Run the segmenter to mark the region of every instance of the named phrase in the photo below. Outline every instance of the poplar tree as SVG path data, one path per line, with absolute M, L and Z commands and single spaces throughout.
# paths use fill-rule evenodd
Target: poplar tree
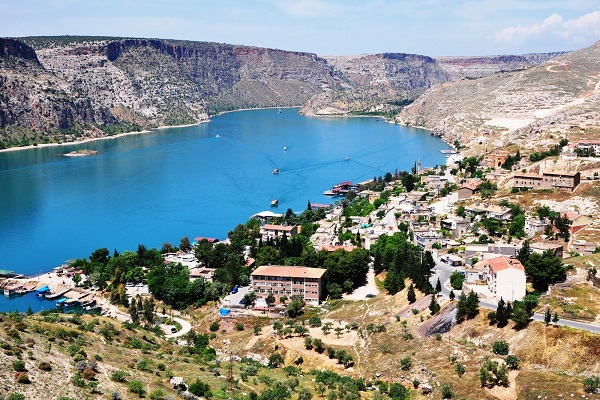
M 129 313 L 131 318 L 132 324 L 137 325 L 139 325 L 139 316 L 138 312 L 137 303 L 135 299 L 132 299 L 129 309 Z
M 413 303 L 416 301 L 416 297 L 413 284 L 411 282 L 411 284 L 408 289 L 407 298 L 407 299 L 411 305 Z

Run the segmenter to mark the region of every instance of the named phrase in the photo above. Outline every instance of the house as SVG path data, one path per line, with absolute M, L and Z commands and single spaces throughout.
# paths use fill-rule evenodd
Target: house
M 506 301 L 511 301 L 520 300 L 526 295 L 526 280 L 525 269 L 518 259 L 510 257 L 501 256 L 486 261 L 484 266 L 486 270 L 486 280 L 489 290 L 498 299 L 502 298 Z
M 568 219 L 570 228 L 569 229 L 570 233 L 575 233 L 584 228 L 593 222 L 592 218 L 586 216 L 571 212 L 564 212 L 560 215 L 564 218 L 565 217 Z
M 447 231 L 452 233 L 452 238 L 456 238 L 465 234 L 466 234 L 470 225 L 470 220 L 461 218 L 448 218 L 441 221 L 441 227 Z
M 530 248 L 533 253 L 537 253 L 541 254 L 548 250 L 552 251 L 554 255 L 560 258 L 563 258 L 563 245 L 559 243 L 555 242 L 535 242 L 530 244 Z
M 466 182 L 459 186 L 458 191 L 458 200 L 468 199 L 469 198 L 474 195 L 477 191 L 478 186 L 482 183 L 482 181 L 478 179 L 474 179 L 476 180 L 471 180 Z
M 508 207 L 496 205 L 488 203 L 483 203 L 477 202 L 472 205 L 465 208 L 465 210 L 470 216 L 474 216 L 481 215 L 487 218 L 495 219 L 501 221 L 507 221 L 511 220 L 511 209 Z
M 323 276 L 326 270 L 321 268 L 312 268 L 300 266 L 292 266 L 268 265 L 266 266 L 261 266 L 251 273 L 251 285 L 253 290 L 258 298 L 266 298 L 271 292 L 275 297 L 286 296 L 301 296 L 305 302 L 312 304 L 318 304 L 320 300 L 324 297 L 324 285 Z
M 208 282 L 212 282 L 216 269 L 210 268 L 198 267 L 200 268 L 196 268 L 190 269 L 189 273 L 189 277 L 191 281 L 196 280 L 194 279 L 202 278 L 206 281 Z
M 600 140 L 593 140 L 583 139 L 578 142 L 577 146 L 577 150 L 592 150 L 593 148 L 593 154 L 600 155 Z
M 509 155 L 509 152 L 505 150 L 495 150 L 485 155 L 482 161 L 482 165 L 492 168 L 500 168 L 506 161 Z
M 443 239 L 443 235 L 440 233 L 429 229 L 420 231 L 418 230 L 413 230 L 414 238 L 414 243 L 424 249 L 431 249 L 431 246 L 435 243 L 439 243 Z
M 260 233 L 264 239 L 271 238 L 275 238 L 279 236 L 287 235 L 288 238 L 295 236 L 300 232 L 300 226 L 293 226 L 275 225 L 265 224 L 260 229 Z
M 542 220 L 535 218 L 527 217 L 525 221 L 525 225 L 524 229 L 525 233 L 529 235 L 529 236 L 533 236 L 537 233 L 542 233 L 545 231 L 546 227 L 551 225 L 547 219 Z
M 582 255 L 585 255 L 594 254 L 597 246 L 597 243 L 587 242 L 584 240 L 575 240 L 573 243 L 572 247 L 573 251 L 574 251 Z
M 573 191 L 580 183 L 580 172 L 560 171 L 545 171 L 540 174 L 530 173 L 515 173 L 513 177 L 513 187 L 519 188 L 540 189 L 565 189 Z

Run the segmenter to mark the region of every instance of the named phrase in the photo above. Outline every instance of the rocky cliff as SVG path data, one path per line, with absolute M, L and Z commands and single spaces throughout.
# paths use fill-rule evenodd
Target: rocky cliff
M 412 104 L 404 109 L 397 118 L 397 122 L 422 126 L 434 130 L 450 142 L 458 141 L 473 151 L 483 151 L 495 147 L 516 144 L 534 149 L 556 143 L 559 137 L 566 137 L 572 140 L 584 136 L 597 135 L 600 115 L 600 42 L 590 47 L 553 58 L 540 65 L 522 70 L 495 74 L 479 79 L 446 83 L 432 88 Z
M 325 57 L 329 63 L 336 69 L 343 78 L 343 84 L 337 89 L 319 94 L 311 99 L 302 109 L 303 113 L 311 115 L 335 115 L 362 112 L 387 112 L 397 110 L 400 106 L 412 101 L 428 89 L 440 83 L 451 80 L 449 74 L 437 64 L 435 60 L 426 56 L 398 53 L 384 53 L 384 54 L 353 56 L 333 56 Z

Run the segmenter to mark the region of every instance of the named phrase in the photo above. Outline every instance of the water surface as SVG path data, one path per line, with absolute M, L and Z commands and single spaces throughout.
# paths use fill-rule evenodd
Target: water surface
M 189 127 L 162 129 L 148 133 L 79 144 L 0 153 L 0 268 L 30 274 L 48 271 L 68 259 L 88 256 L 93 250 L 102 247 L 119 250 L 136 249 L 139 243 L 158 248 L 167 241 L 177 245 L 183 236 L 225 238 L 228 231 L 247 220 L 252 214 L 270 209 L 271 199 L 278 198 L 280 213 L 289 208 L 302 212 L 309 200 L 314 203 L 329 203 L 335 200 L 321 194 L 334 184 L 346 180 L 357 182 L 397 170 L 409 170 L 420 156 L 423 167 L 445 163 L 445 157 L 438 151 L 449 146 L 425 131 L 387 123 L 377 118 L 311 118 L 298 115 L 298 109 L 267 109 L 230 113 L 215 117 L 211 122 Z M 78 149 L 98 150 L 99 155 L 84 157 L 65 157 L 61 155 Z M 280 168 L 280 175 L 271 174 L 274 168 Z

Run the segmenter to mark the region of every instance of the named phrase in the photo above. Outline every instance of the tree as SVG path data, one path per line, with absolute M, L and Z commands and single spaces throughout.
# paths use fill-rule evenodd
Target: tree
M 478 312 L 479 300 L 477 294 L 472 290 L 468 295 L 461 293 L 458 300 L 456 318 L 457 322 L 462 322 L 466 318 L 470 319 L 476 316 Z
M 524 241 L 523 241 L 522 245 L 517 254 L 517 259 L 521 262 L 522 266 L 526 264 L 529 258 L 531 251 L 530 244 L 530 240 L 528 239 Z
M 243 297 L 244 305 L 247 306 L 251 306 L 255 304 L 257 297 L 255 292 L 254 291 L 250 291 L 246 293 L 245 293 Z
M 287 314 L 290 318 L 294 318 L 302 313 L 302 308 L 304 305 L 302 298 L 299 296 L 292 296 L 292 301 L 288 304 L 287 309 Z
M 457 290 L 461 290 L 465 279 L 463 275 L 459 272 L 457 271 L 453 271 L 450 277 L 450 282 L 453 289 Z
M 436 293 L 440 293 L 442 289 L 440 279 L 438 278 L 437 280 L 435 289 Z
M 129 312 L 131 319 L 131 321 L 133 325 L 138 325 L 139 323 L 139 316 L 138 312 L 137 303 L 134 298 L 132 300 L 129 308 Z
M 393 400 L 405 400 L 410 399 L 410 390 L 403 385 L 399 383 L 391 383 L 388 392 L 388 396 Z
M 498 302 L 498 304 L 496 312 L 496 319 L 498 323 L 498 327 L 503 327 L 507 325 L 508 321 L 510 318 L 510 313 L 506 303 L 505 302 L 502 297 L 501 298 Z
M 298 400 L 311 400 L 313 397 L 312 393 L 307 389 L 303 387 L 301 387 L 298 392 Z
M 438 313 L 440 309 L 440 305 L 437 303 L 435 294 L 434 294 L 432 295 L 431 296 L 431 300 L 429 306 L 429 310 L 430 310 L 432 315 L 434 315 Z
M 191 393 L 197 396 L 207 397 L 208 398 L 212 396 L 209 385 L 203 382 L 199 379 L 197 378 L 193 383 L 189 385 L 188 390 Z
M 449 298 L 450 300 L 454 300 L 455 299 L 455 295 L 454 290 L 451 290 L 449 294 Z
M 497 341 L 493 343 L 492 349 L 494 353 L 494 354 L 501 355 L 508 355 L 509 350 L 509 346 L 507 342 L 503 340 L 499 341 Z
M 529 321 L 530 321 L 531 315 L 527 310 L 524 303 L 521 301 L 515 301 L 513 304 L 513 310 L 512 308 L 511 318 L 516 324 L 516 328 L 520 329 L 528 325 Z
M 552 319 L 552 317 L 551 312 L 549 307 L 546 307 L 546 310 L 544 316 L 544 320 L 547 326 L 548 325 L 549 325 Z
M 555 325 L 559 320 L 559 318 L 557 312 L 555 311 L 552 321 Z
M 554 255 L 553 250 L 546 250 L 543 254 L 536 253 L 530 254 L 528 259 L 524 265 L 527 275 L 535 290 L 542 292 L 547 291 L 549 285 L 559 281 L 566 279 L 566 273 L 561 259 Z
M 407 299 L 409 302 L 410 305 L 416 301 L 416 297 L 413 284 L 411 283 L 408 289 L 407 295 Z
M 82 279 L 80 274 L 76 273 L 75 273 L 72 278 L 72 279 L 75 284 L 75 286 L 78 286 Z
M 185 236 L 181 239 L 180 244 L 180 250 L 187 252 L 191 250 L 191 244 L 189 238 L 186 236 Z
M 275 297 L 272 292 L 269 292 L 269 293 L 265 299 L 266 302 L 268 307 L 270 307 L 274 304 L 276 300 Z

